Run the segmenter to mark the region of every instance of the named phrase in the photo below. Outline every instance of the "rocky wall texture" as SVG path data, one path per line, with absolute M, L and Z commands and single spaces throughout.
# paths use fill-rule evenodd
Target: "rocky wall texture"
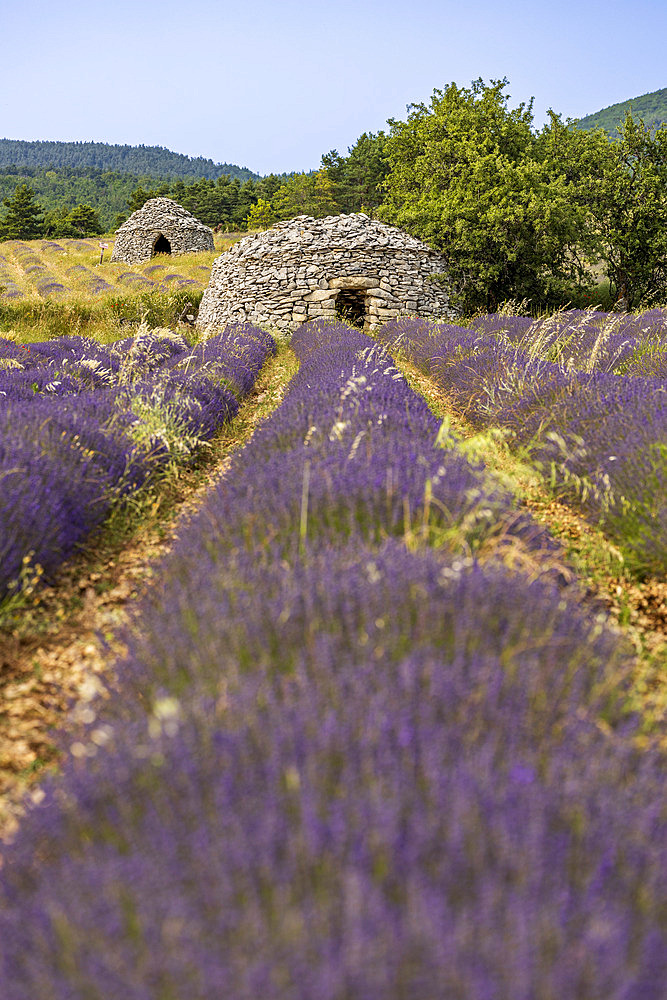
M 148 201 L 117 230 L 111 260 L 133 264 L 150 260 L 156 253 L 169 252 L 174 255 L 214 250 L 213 232 L 184 208 L 169 198 L 155 198 Z M 169 244 L 168 250 L 164 243 L 164 239 Z
M 445 273 L 445 263 L 434 250 L 408 234 L 359 213 L 316 219 L 303 215 L 241 240 L 214 261 L 210 280 L 201 304 L 197 323 L 199 327 L 222 326 L 230 322 L 251 322 L 291 331 L 308 319 L 333 317 L 338 313 L 372 330 L 401 315 L 454 318 L 455 310 L 450 306 L 447 286 L 431 277 Z

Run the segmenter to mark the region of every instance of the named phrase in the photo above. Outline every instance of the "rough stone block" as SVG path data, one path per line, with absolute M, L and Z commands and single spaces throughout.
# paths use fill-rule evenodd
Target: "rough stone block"
M 370 289 L 378 285 L 378 280 L 375 276 L 349 275 L 331 279 L 328 283 L 329 287 L 333 289 L 346 289 L 353 290 Z

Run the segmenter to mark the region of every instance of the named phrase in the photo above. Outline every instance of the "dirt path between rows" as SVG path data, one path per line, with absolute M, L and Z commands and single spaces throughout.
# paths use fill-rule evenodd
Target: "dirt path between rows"
M 143 512 L 140 522 L 129 535 L 110 537 L 108 531 L 62 568 L 52 586 L 39 589 L 34 605 L 19 614 L 16 628 L 0 630 L 0 841 L 10 839 L 17 829 L 26 793 L 37 802 L 41 797 L 39 782 L 46 769 L 55 765 L 59 755 L 53 739 L 53 730 L 67 728 L 67 719 L 85 721 L 88 703 L 103 689 L 101 679 L 123 651 L 113 636 L 127 619 L 130 608 L 153 577 L 156 564 L 173 545 L 183 524 L 200 506 L 211 486 L 224 476 L 233 455 L 249 438 L 258 422 L 266 417 L 280 402 L 297 365 L 293 353 L 284 347 L 264 366 L 251 396 L 243 403 L 236 418 L 216 435 L 201 467 L 183 472 L 153 499 L 154 508 Z

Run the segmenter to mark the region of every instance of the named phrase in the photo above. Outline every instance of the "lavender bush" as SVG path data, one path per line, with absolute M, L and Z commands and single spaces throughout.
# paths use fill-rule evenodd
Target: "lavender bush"
M 384 354 L 358 332 L 312 323 L 293 338 L 302 367 L 280 407 L 239 455 L 199 515 L 188 524 L 140 609 L 111 698 L 80 711 L 80 726 L 59 780 L 52 780 L 6 854 L 0 878 L 0 994 L 8 1000 L 80 1000 L 189 998 L 411 1000 L 415 997 L 490 1000 L 661 1000 L 667 975 L 664 762 L 656 752 L 636 749 L 622 702 L 622 679 L 632 661 L 614 633 L 549 572 L 550 552 L 533 536 L 536 568 L 530 575 L 514 572 L 499 559 L 476 560 L 463 526 L 458 535 L 416 530 L 425 520 L 422 465 L 436 452 L 452 472 L 431 486 L 434 508 L 443 482 L 461 482 L 446 493 L 448 516 L 464 525 L 476 503 L 510 519 L 511 503 L 475 464 L 464 474 L 455 442 L 436 449 L 433 420 Z M 393 513 L 395 494 L 421 513 L 398 530 Z M 407 476 L 394 480 L 395 456 L 412 463 L 420 488 Z M 371 507 L 360 520 L 360 495 Z
M 81 239 L 64 239 L 61 244 L 63 249 L 67 251 L 82 252 L 91 252 L 93 255 L 99 252 L 99 248 L 97 243 L 89 240 Z
M 44 298 L 55 296 L 58 297 L 68 293 L 70 289 L 49 275 L 45 275 L 42 279 L 36 282 L 37 289 L 40 295 Z
M 667 356 L 667 338 L 664 311 L 654 310 L 636 317 L 600 318 L 594 313 L 565 314 L 527 326 L 526 318 L 507 316 L 480 317 L 472 330 L 405 319 L 387 325 L 379 337 L 389 350 L 399 350 L 436 379 L 456 407 L 477 425 L 501 424 L 511 430 L 517 445 L 526 447 L 564 497 L 576 502 L 595 520 L 601 523 L 622 545 L 628 557 L 640 572 L 664 572 L 667 560 L 667 388 L 662 374 Z
M 67 269 L 66 273 L 70 279 L 74 281 L 88 292 L 95 295 L 113 291 L 113 286 L 98 275 L 94 274 L 91 270 L 83 265 L 75 265 Z
M 40 250 L 52 253 L 65 253 L 63 246 L 57 242 L 52 240 L 41 240 L 40 243 Z
M 146 289 L 155 287 L 155 284 L 149 278 L 131 271 L 127 271 L 118 275 L 116 279 L 117 284 L 130 288 L 139 288 Z
M 191 461 L 201 444 L 238 411 L 238 400 L 249 392 L 268 353 L 276 349 L 269 335 L 248 325 L 227 330 L 194 349 L 174 333 L 140 328 L 136 336 L 107 347 L 82 337 L 59 338 L 52 341 L 21 346 L 0 338 L 0 521 L 0 598 L 15 585 L 27 557 L 49 574 L 108 513 L 113 503 L 141 485 L 167 462 Z
M 8 405 L 0 411 L 0 596 L 5 596 L 18 579 L 26 558 L 50 574 L 86 535 L 105 518 L 115 497 L 139 487 L 145 480 L 149 467 L 127 433 L 128 419 L 124 419 L 126 434 L 119 427 L 117 399 L 107 391 L 60 398 L 57 402 L 41 397 Z M 115 428 L 113 435 L 103 429 L 113 421 Z
M 37 255 L 31 246 L 18 241 L 13 241 L 8 244 L 15 259 L 18 263 L 28 281 L 35 286 L 36 290 L 42 298 L 58 297 L 70 291 L 45 265 L 44 259 Z
M 7 267 L 2 265 L 6 262 L 6 257 L 0 257 L 0 298 L 11 299 L 23 297 L 23 294 L 16 283 L 11 276 L 11 272 Z

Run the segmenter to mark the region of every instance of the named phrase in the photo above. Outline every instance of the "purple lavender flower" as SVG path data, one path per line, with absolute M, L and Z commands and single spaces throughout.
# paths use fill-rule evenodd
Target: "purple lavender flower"
M 567 344 L 569 365 L 541 359 L 525 340 L 527 330 L 536 327 L 534 338 L 540 336 L 540 325 L 521 317 L 481 317 L 472 331 L 408 320 L 388 325 L 379 337 L 392 350 L 402 350 L 435 379 L 454 405 L 477 425 L 502 424 L 514 433 L 517 444 L 530 447 L 534 458 L 561 489 L 564 497 L 576 503 L 615 537 L 640 571 L 662 572 L 667 564 L 667 509 L 662 499 L 667 495 L 667 395 L 660 365 L 667 363 L 666 312 L 654 310 L 631 319 L 620 318 L 596 355 L 602 370 L 580 372 L 575 365 L 594 356 L 602 323 L 611 321 L 594 313 L 565 314 L 546 329 L 544 347 Z M 615 374 L 607 368 L 613 363 L 620 371 L 656 371 L 649 376 Z
M 213 338 L 199 355 L 190 353 L 184 340 L 147 335 L 106 347 L 86 338 L 73 337 L 22 346 L 0 339 L 0 401 L 0 597 L 17 578 L 24 558 L 30 554 L 50 574 L 108 513 L 113 502 L 138 487 L 171 455 L 169 443 L 159 431 L 163 423 L 192 443 L 180 460 L 194 460 L 197 445 L 209 438 L 238 411 L 238 401 L 251 387 L 269 351 L 276 348 L 268 335 L 249 326 Z M 226 372 L 236 391 L 210 377 L 213 369 Z M 154 419 L 156 430 L 144 434 L 139 426 L 144 419 Z M 188 358 L 184 371 L 179 371 L 174 362 Z M 210 371 L 203 363 L 205 353 Z
M 476 464 L 467 466 L 455 446 L 435 448 L 434 419 L 376 344 L 342 325 L 307 324 L 293 338 L 301 366 L 282 403 L 242 450 L 160 568 L 125 637 L 127 653 L 102 704 L 86 707 L 59 776 L 46 784 L 44 801 L 30 811 L 0 873 L 0 994 L 8 1000 L 85 997 L 311 1000 L 471 997 L 498 1000 L 662 1000 L 667 969 L 664 754 L 637 748 L 620 681 L 634 661 L 616 635 L 549 572 L 525 574 L 473 558 L 464 526 L 476 510 L 470 491 L 499 518 L 512 516 L 513 503 Z M 436 452 L 447 469 L 430 493 L 459 525 L 457 534 L 419 537 L 413 525 L 395 531 L 392 501 L 420 496 L 412 476 L 390 472 L 407 463 L 421 489 Z M 209 341 L 196 359 L 203 366 L 215 358 Z

